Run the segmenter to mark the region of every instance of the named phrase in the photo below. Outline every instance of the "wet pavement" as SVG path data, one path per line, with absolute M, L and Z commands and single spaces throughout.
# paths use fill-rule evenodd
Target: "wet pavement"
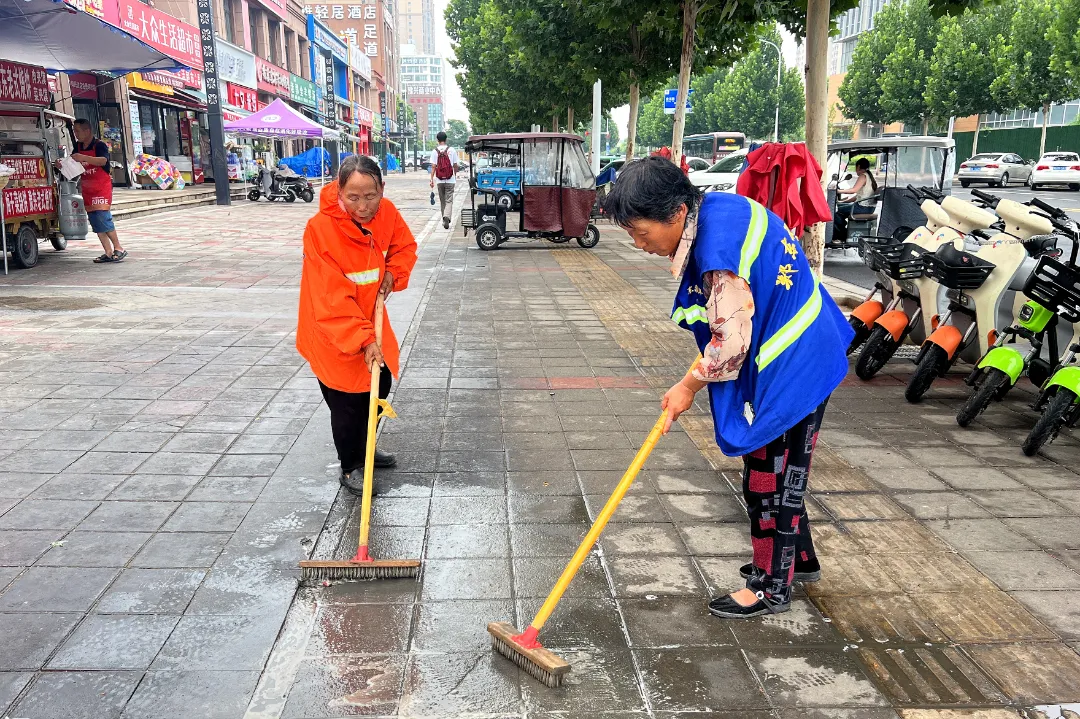
M 741 585 L 737 569 L 750 556 L 738 461 L 718 452 L 704 405 L 663 438 L 540 638 L 574 666 L 565 688 L 547 689 L 490 650 L 487 621 L 528 623 L 657 416 L 659 398 L 696 356 L 690 337 L 666 318 L 675 285 L 662 261 L 640 254 L 612 227 L 594 250 L 529 242 L 485 254 L 459 232 L 431 231 L 426 183 L 406 176 L 399 196 L 416 233 L 428 227 L 413 288 L 389 302 L 403 341 L 404 370 L 391 401 L 401 418 L 385 423 L 379 446 L 398 454 L 398 467 L 381 473 L 371 546 L 377 557 L 423 559 L 421 579 L 297 586 L 297 559 L 352 556 L 359 508 L 350 496 L 337 496 L 326 412 L 291 346 L 299 242 L 270 241 L 251 229 L 253 219 L 205 217 L 223 245 L 207 248 L 174 229 L 182 257 L 145 286 L 129 277 L 122 296 L 53 274 L 51 292 L 126 307 L 132 327 L 107 338 L 93 337 L 117 319 L 118 311 L 23 309 L 11 314 L 27 326 L 15 342 L 0 336 L 1 432 L 40 432 L 34 437 L 8 434 L 0 463 L 28 461 L 26 449 L 66 421 L 96 424 L 103 396 L 69 408 L 70 370 L 59 383 L 50 360 L 71 365 L 89 349 L 121 346 L 126 331 L 156 332 L 124 353 L 136 362 L 143 343 L 168 353 L 137 374 L 121 363 L 125 387 L 155 368 L 175 381 L 114 427 L 86 427 L 104 435 L 90 446 L 34 446 L 34 471 L 7 474 L 0 524 L 0 637 L 15 639 L 17 666 L 0 667 L 0 706 L 14 716 L 428 717 L 733 716 L 752 718 L 934 719 L 1069 716 L 1066 704 L 1080 702 L 1080 542 L 1079 444 L 1070 433 L 1030 460 L 1017 447 L 1033 418 L 1018 391 L 965 431 L 952 418 L 964 390 L 959 373 L 936 385 L 921 405 L 908 405 L 901 396 L 910 362 L 896 361 L 872 384 L 850 378 L 830 402 L 811 476 L 809 509 L 825 577 L 799 590 L 789 613 L 729 623 L 707 615 L 706 600 Z M 280 283 L 280 291 L 199 291 L 200 252 L 229 258 Z M 222 365 L 230 366 L 224 386 L 164 395 Z M 122 454 L 147 453 L 152 473 L 129 457 L 86 457 L 116 434 Z M 96 488 L 100 496 L 34 496 L 51 483 Z M 22 430 L 8 422 L 62 413 L 54 425 Z M 44 560 L 61 549 L 87 557 L 62 566 Z M 11 387 L 40 384 L 29 405 Z M 168 434 L 155 447 L 128 432 Z M 135 478 L 143 494 L 112 496 Z M 225 416 L 202 414 L 214 403 L 229 403 Z M 95 543 L 50 543 L 76 534 Z

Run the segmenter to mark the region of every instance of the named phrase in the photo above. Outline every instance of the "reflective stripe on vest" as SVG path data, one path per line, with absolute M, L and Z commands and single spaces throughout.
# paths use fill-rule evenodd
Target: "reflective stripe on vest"
M 357 285 L 366 285 L 379 281 L 380 272 L 380 268 L 373 268 L 368 270 L 358 272 L 346 273 L 346 277 Z
M 673 313 L 671 319 L 677 323 L 685 321 L 688 326 L 698 322 L 708 323 L 706 307 L 699 305 L 693 305 L 685 308 L 679 306 Z
M 802 335 L 805 330 L 813 323 L 820 313 L 822 302 L 819 288 L 820 282 L 816 274 L 812 273 L 814 277 L 814 281 L 812 294 L 795 315 L 767 340 L 762 343 L 756 361 L 759 371 L 763 370 Z
M 768 228 L 768 217 L 765 208 L 756 202 L 750 201 L 751 215 L 746 236 L 742 245 L 738 275 L 749 283 L 751 269 L 759 254 L 762 243 Z

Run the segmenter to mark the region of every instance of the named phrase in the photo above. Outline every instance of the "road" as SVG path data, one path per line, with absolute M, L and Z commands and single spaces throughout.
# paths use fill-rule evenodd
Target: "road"
M 1080 221 L 1080 193 L 1074 192 L 1064 189 L 1044 189 L 1034 192 L 1023 186 L 1013 186 L 1007 189 L 995 188 L 984 188 L 977 186 L 970 189 L 983 189 L 997 196 L 1021 202 L 1025 202 L 1034 196 L 1052 205 L 1067 211 L 1074 220 Z M 873 287 L 873 274 L 866 268 L 861 259 L 852 252 L 846 254 L 831 252 L 827 254 L 825 265 L 826 273 L 836 278 L 867 288 Z M 962 199 L 971 199 L 970 190 L 961 188 L 958 184 L 954 184 L 953 195 Z

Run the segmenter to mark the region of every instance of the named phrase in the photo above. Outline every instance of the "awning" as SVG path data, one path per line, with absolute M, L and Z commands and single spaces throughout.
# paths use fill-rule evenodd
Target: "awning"
M 224 129 L 229 132 L 254 136 L 292 138 L 324 138 L 335 139 L 340 135 L 337 131 L 323 126 L 309 119 L 283 101 L 278 99 L 259 111 L 239 120 L 226 123 Z
M 76 72 L 82 71 L 121 74 L 142 70 L 183 68 L 181 64 L 129 34 L 87 13 L 71 7 L 60 0 L 0 0 L 0 58 L 43 67 L 51 71 Z
M 205 104 L 199 103 L 197 99 L 188 97 L 183 95 L 178 92 L 172 95 L 162 95 L 144 90 L 139 90 L 129 89 L 129 95 L 134 98 L 140 99 L 146 101 L 150 101 L 186 110 L 205 111 L 206 107 Z

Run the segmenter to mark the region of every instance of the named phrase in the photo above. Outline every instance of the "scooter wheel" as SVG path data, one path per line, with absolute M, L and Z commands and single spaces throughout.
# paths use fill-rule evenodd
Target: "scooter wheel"
M 249 191 L 247 198 L 251 201 L 258 201 L 260 197 L 260 190 L 254 189 Z
M 912 403 L 919 403 L 935 379 L 948 364 L 948 356 L 945 350 L 936 344 L 927 348 L 908 383 L 905 393 L 905 398 Z
M 1027 456 L 1034 456 L 1042 446 L 1055 438 L 1060 430 L 1065 424 L 1069 413 L 1078 400 L 1077 396 L 1073 392 L 1062 387 L 1058 387 L 1057 391 L 1045 407 L 1042 414 L 1021 446 L 1023 453 Z
M 884 327 L 876 326 L 870 333 L 859 356 L 856 366 L 856 375 L 865 381 L 872 379 L 885 365 L 895 352 L 899 344 Z
M 976 386 L 965 403 L 957 413 L 956 419 L 959 426 L 966 427 L 984 411 L 993 400 L 1001 398 L 1010 385 L 1010 379 L 1007 374 L 996 368 L 991 367 L 984 370 Z
M 313 202 L 314 197 L 314 193 L 312 189 L 308 188 L 303 190 L 301 194 L 301 198 L 307 203 Z
M 298 197 L 294 194 L 290 192 L 285 195 L 284 199 L 288 203 L 293 203 Z
M 851 355 L 857 349 L 866 342 L 872 332 L 872 328 L 867 326 L 863 321 L 855 317 L 849 317 L 849 323 L 855 333 L 854 337 L 847 349 L 846 355 Z

